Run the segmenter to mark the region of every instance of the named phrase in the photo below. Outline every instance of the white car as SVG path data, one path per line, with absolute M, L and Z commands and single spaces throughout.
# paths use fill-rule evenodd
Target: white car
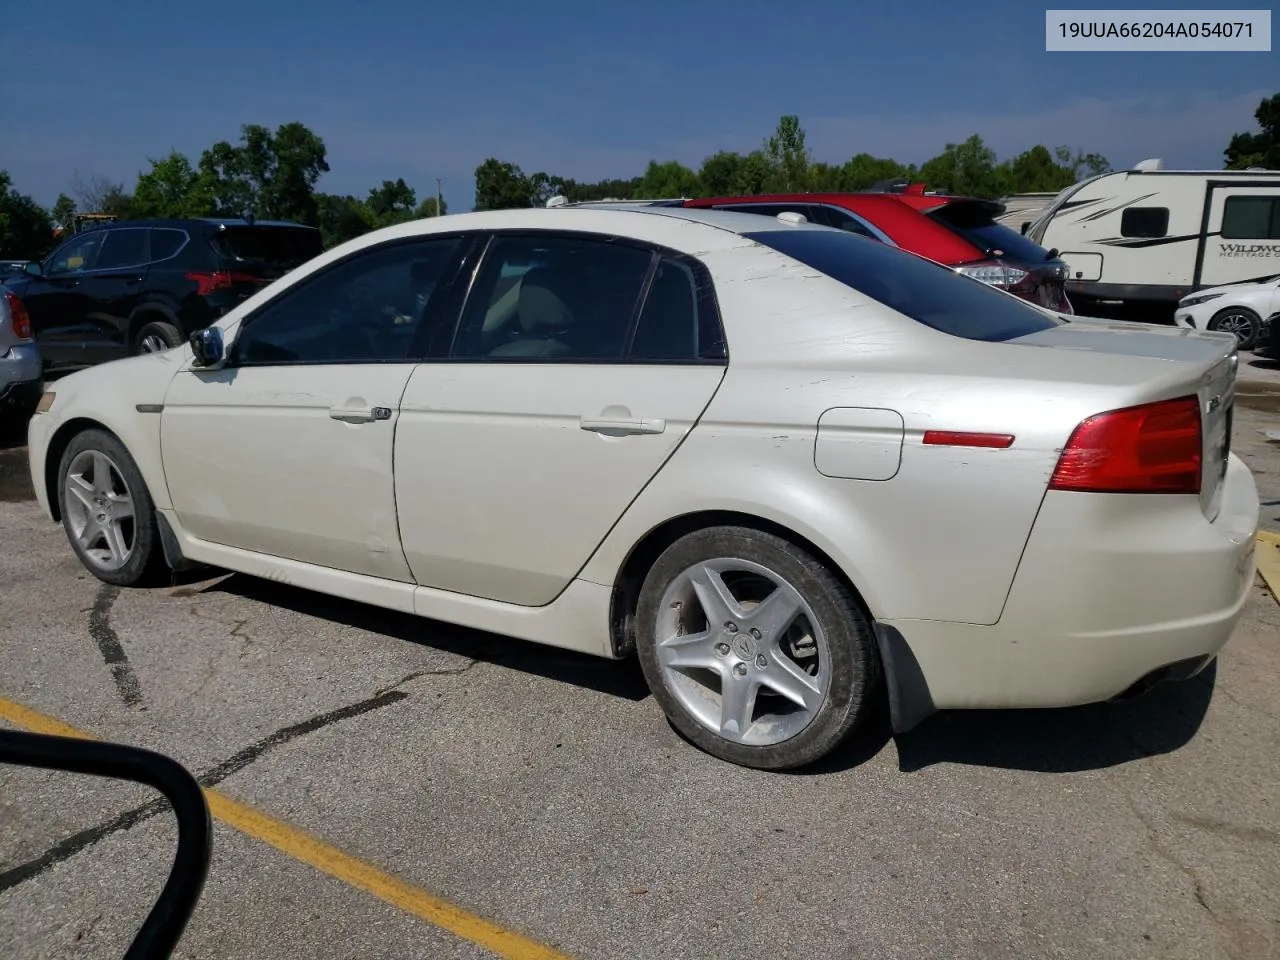
M 1264 322 L 1273 314 L 1280 311 L 1280 273 L 1250 281 L 1202 289 L 1180 300 L 1175 312 L 1175 323 L 1180 326 L 1200 330 L 1211 330 L 1227 332 L 1236 336 L 1240 349 L 1253 349 L 1260 339 L 1264 339 Z
M 834 748 L 873 711 L 883 688 L 899 732 L 944 708 L 1052 707 L 1105 700 L 1200 671 L 1229 639 L 1253 580 L 1258 498 L 1252 474 L 1229 449 L 1236 357 L 1230 335 L 1060 320 L 1010 295 L 903 251 L 838 230 L 755 215 L 673 208 L 571 208 L 459 214 L 386 228 L 337 247 L 260 292 L 183 346 L 82 371 L 52 384 L 30 426 L 30 466 L 40 501 L 86 567 L 104 582 L 126 585 L 191 561 L 612 659 L 637 653 L 656 700 L 678 731 L 719 758 L 764 769 L 802 766 Z

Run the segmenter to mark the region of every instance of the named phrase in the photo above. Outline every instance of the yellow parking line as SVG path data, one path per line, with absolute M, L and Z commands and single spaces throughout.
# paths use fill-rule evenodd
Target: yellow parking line
M 212 816 L 223 823 L 355 888 L 362 890 L 396 907 L 476 944 L 507 960 L 570 960 L 566 955 L 484 919 L 393 876 L 289 825 L 211 789 L 204 789 Z M 97 739 L 62 722 L 0 697 L 0 718 L 31 732 L 82 739 Z

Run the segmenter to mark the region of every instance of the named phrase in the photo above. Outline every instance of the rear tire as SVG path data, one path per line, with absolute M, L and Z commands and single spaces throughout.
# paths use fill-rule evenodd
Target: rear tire
M 158 579 L 165 567 L 154 505 L 135 461 L 117 438 L 102 429 L 88 429 L 74 436 L 65 449 L 59 465 L 57 494 L 63 526 L 72 548 L 84 566 L 100 580 L 118 586 L 132 586 Z
M 162 321 L 153 321 L 146 324 L 139 330 L 135 338 L 134 347 L 134 353 L 138 354 L 159 352 L 179 346 L 183 341 L 181 332 L 172 324 Z
M 1238 350 L 1250 350 L 1255 346 L 1261 326 L 1261 319 L 1258 314 L 1248 308 L 1238 307 L 1229 307 L 1219 311 L 1213 316 L 1208 325 L 1210 330 L 1231 332 L 1237 336 Z
M 637 653 L 650 689 L 676 730 L 703 750 L 730 763 L 777 771 L 811 764 L 837 747 L 874 711 L 882 670 L 870 623 L 848 587 L 816 558 L 780 537 L 745 527 L 722 526 L 699 530 L 680 538 L 661 554 L 644 579 L 637 606 Z

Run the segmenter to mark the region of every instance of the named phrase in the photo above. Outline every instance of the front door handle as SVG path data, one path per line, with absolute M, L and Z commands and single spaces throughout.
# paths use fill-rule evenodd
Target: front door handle
M 665 419 L 602 418 L 594 419 L 584 417 L 580 421 L 580 428 L 586 431 L 615 436 L 645 434 L 660 434 L 665 431 L 666 423 Z
M 382 406 L 372 406 L 370 407 L 339 407 L 331 408 L 329 412 L 330 418 L 352 424 L 358 424 L 389 420 L 391 416 L 391 408 Z

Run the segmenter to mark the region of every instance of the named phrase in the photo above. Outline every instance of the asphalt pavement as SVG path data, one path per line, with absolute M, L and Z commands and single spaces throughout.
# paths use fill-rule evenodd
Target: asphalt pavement
M 99 737 L 155 748 L 180 760 L 230 806 L 216 822 L 210 880 L 176 956 L 188 958 L 451 958 L 455 957 L 696 958 L 1277 958 L 1280 949 L 1280 606 L 1258 583 L 1233 641 L 1205 675 L 1130 702 L 1069 710 L 941 714 L 896 740 L 881 722 L 816 771 L 771 775 L 722 764 L 683 742 L 663 720 L 634 663 L 606 662 L 347 603 L 265 581 L 207 571 L 158 589 L 113 590 L 89 576 L 31 499 L 23 447 L 12 440 L 0 458 L 0 718 L 24 709 Z M 173 860 L 174 823 L 144 789 L 65 774 L 0 768 L 0 957 L 119 959 Z M 1280 388 L 1242 386 L 1234 444 L 1258 476 L 1265 527 L 1280 531 L 1280 447 L 1261 432 L 1280 425 Z

